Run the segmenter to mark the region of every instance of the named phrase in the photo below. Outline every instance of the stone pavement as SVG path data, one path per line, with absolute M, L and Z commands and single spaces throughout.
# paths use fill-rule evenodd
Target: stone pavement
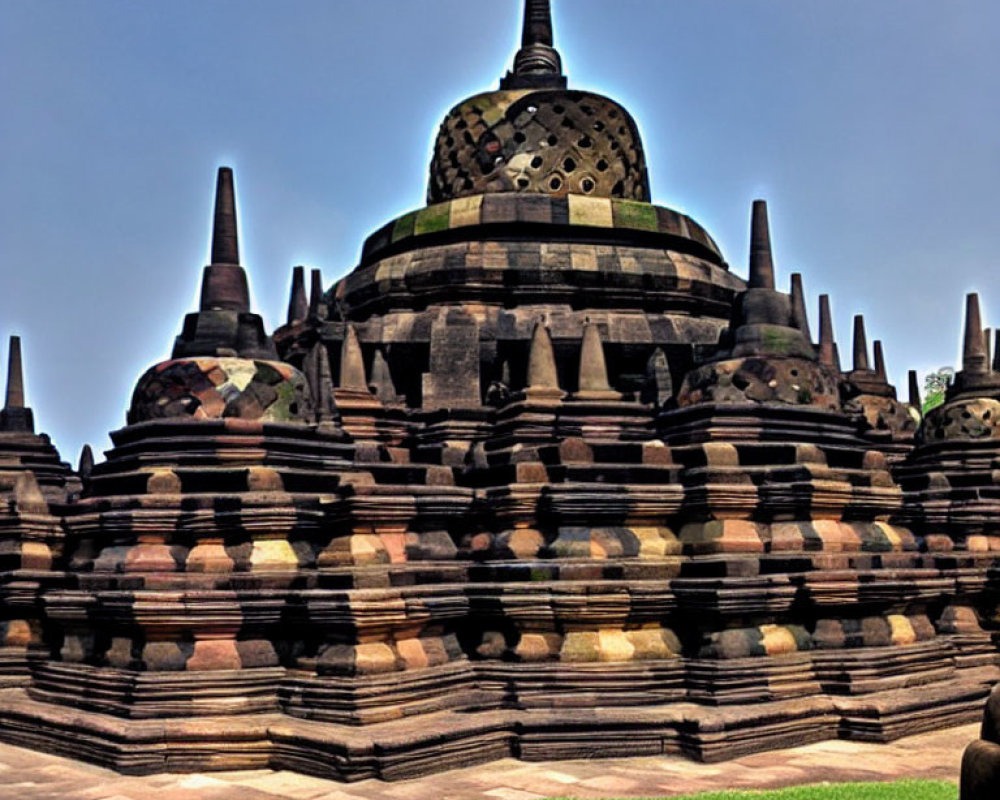
M 122 776 L 99 767 L 0 743 L 0 797 L 4 800 L 293 800 L 534 800 L 545 797 L 599 798 L 669 796 L 725 788 L 768 788 L 826 781 L 874 781 L 913 777 L 957 781 L 962 750 L 978 733 L 978 725 L 967 725 L 879 745 L 833 740 L 796 748 L 753 755 L 725 763 L 701 764 L 676 757 L 645 757 L 629 759 L 527 763 L 510 759 L 413 780 L 390 783 L 372 780 L 351 784 L 342 784 L 287 772 L 265 770 L 188 775 Z

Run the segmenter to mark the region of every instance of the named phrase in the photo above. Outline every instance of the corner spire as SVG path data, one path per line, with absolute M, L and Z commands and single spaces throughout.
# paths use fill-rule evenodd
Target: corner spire
M 908 404 L 919 412 L 923 412 L 917 373 L 916 370 L 908 370 Z
M 811 334 L 806 306 L 802 277 L 800 273 L 793 273 L 791 276 L 791 286 L 790 288 L 793 325 L 801 331 L 805 339 L 812 344 Z
M 883 381 L 887 383 L 887 372 L 882 344 L 881 340 L 875 340 L 873 344 L 874 352 L 874 370 L 879 378 Z
M 854 318 L 853 355 L 853 370 L 870 370 L 868 355 L 867 340 L 863 315 L 858 314 Z
M 293 269 L 292 282 L 287 317 L 287 324 L 291 325 L 292 323 L 305 320 L 308 313 L 309 307 L 306 295 L 304 275 L 304 266 L 295 266 Z
M 354 325 L 347 324 L 344 341 L 342 345 L 339 388 L 368 393 L 368 385 L 361 346 Z
M 311 270 L 310 281 L 310 291 L 308 309 L 308 314 L 309 318 L 319 318 L 323 316 L 323 286 L 322 273 L 320 269 L 315 268 Z
M 5 404 L 0 414 L 0 431 L 8 432 L 34 433 L 33 415 L 31 409 L 25 407 L 24 388 L 20 337 L 11 335 L 9 343 L 8 369 Z
M 819 362 L 830 367 L 837 366 L 836 348 L 830 304 L 829 295 L 825 294 L 819 296 Z
M 89 444 L 84 444 L 79 459 L 77 472 L 84 484 L 89 481 L 93 470 L 95 461 L 92 449 Z
M 501 89 L 566 87 L 566 80 L 562 73 L 561 57 L 554 47 L 554 40 L 550 0 L 526 0 L 523 19 L 521 47 L 515 56 L 513 69 L 501 82 Z
M 213 233 L 210 264 L 204 270 L 200 307 L 202 311 L 223 310 L 242 312 L 250 312 L 249 293 L 246 275 L 240 264 L 238 246 L 234 183 L 232 168 L 220 167 L 218 171 L 215 204 Z
M 589 321 L 584 324 L 579 367 L 577 398 L 590 400 L 607 399 L 620 399 L 621 395 L 610 387 L 604 351 L 598 326 Z
M 985 374 L 989 368 L 986 353 L 978 294 L 970 292 L 967 296 L 963 356 L 963 372 L 974 374 Z
M 750 259 L 748 285 L 750 289 L 759 288 L 774 290 L 775 286 L 774 273 L 766 200 L 754 200 L 752 208 Z
M 564 394 L 559 386 L 557 369 L 553 344 L 548 329 L 540 320 L 535 326 L 532 336 L 529 353 L 527 383 L 525 394 L 539 396 L 561 398 Z

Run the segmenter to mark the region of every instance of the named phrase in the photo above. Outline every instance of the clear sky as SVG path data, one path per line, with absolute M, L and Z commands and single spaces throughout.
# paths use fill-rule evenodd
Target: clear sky
M 256 304 L 271 329 L 283 321 L 292 265 L 322 267 L 327 286 L 355 264 L 363 237 L 393 217 L 423 204 L 431 140 L 444 113 L 464 96 L 493 87 L 510 62 L 519 36 L 521 0 L 87 0 L 0 0 L 0 334 L 24 337 L 27 392 L 39 425 L 74 464 L 84 441 L 105 449 L 107 431 L 122 426 L 133 384 L 145 367 L 167 356 L 184 313 L 195 307 L 201 268 L 207 260 L 215 167 L 228 163 L 236 172 L 243 254 Z M 802 271 L 815 327 L 816 294 L 831 293 L 840 348 L 847 354 L 852 314 L 866 313 L 869 339 L 883 338 L 891 377 L 905 391 L 906 368 L 926 370 L 957 362 L 964 293 L 979 290 L 987 324 L 1000 324 L 1000 2 L 985 0 L 554 0 L 556 42 L 572 86 L 608 93 L 630 108 L 644 134 L 655 202 L 693 214 L 715 237 L 736 273 L 746 275 L 749 208 L 755 196 L 768 199 L 779 281 Z

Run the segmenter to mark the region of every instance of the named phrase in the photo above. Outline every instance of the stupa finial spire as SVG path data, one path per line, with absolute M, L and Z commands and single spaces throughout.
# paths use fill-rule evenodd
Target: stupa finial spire
M 0 413 L 0 431 L 9 432 L 34 432 L 33 412 L 25 406 L 23 374 L 20 337 L 11 335 L 9 345 L 8 369 L 5 402 L 4 406 Z
M 523 49 L 536 44 L 542 44 L 551 47 L 554 43 L 550 0 L 526 0 L 521 45 Z
M 835 352 L 836 346 L 835 342 L 829 296 L 825 294 L 819 296 L 819 361 L 829 367 L 836 366 L 837 358 Z
M 241 312 L 250 312 L 249 291 L 246 275 L 240 264 L 238 246 L 234 182 L 232 168 L 220 167 L 218 171 L 215 202 L 213 232 L 210 264 L 204 269 L 200 307 L 202 311 L 223 310 Z
M 966 313 L 963 355 L 963 371 L 972 374 L 985 374 L 989 369 L 982 325 L 979 298 L 977 293 L 969 293 L 966 299 Z
M 20 336 L 11 336 L 9 344 L 8 370 L 5 401 L 5 409 L 19 409 L 24 408 L 24 387 Z
M 811 334 L 806 306 L 802 277 L 800 273 L 793 273 L 791 276 L 791 300 L 793 320 L 794 325 L 802 332 L 804 337 L 808 342 L 812 342 Z
M 887 371 L 884 354 L 882 340 L 875 340 L 873 344 L 874 356 L 874 370 L 879 378 L 884 382 L 888 381 Z
M 233 174 L 231 167 L 220 167 L 218 171 L 215 203 L 213 233 L 211 256 L 211 264 L 240 265 L 239 257 Z
M 305 320 L 308 314 L 309 307 L 306 295 L 304 275 L 304 266 L 295 266 L 293 269 L 292 282 L 287 317 L 287 322 L 289 325 L 295 322 Z
M 748 285 L 751 289 L 758 288 L 775 289 L 774 271 L 766 201 L 762 200 L 754 200 L 752 210 L 750 259 Z
M 853 370 L 869 370 L 868 350 L 864 319 L 863 315 L 859 314 L 854 316 L 853 357 Z
M 501 81 L 501 88 L 565 87 L 566 81 L 562 73 L 561 57 L 554 47 L 553 25 L 550 0 L 525 0 L 521 46 L 514 58 L 514 69 Z

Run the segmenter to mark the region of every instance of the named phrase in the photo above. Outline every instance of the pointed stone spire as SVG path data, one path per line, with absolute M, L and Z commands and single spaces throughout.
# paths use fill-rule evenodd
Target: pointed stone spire
M 311 269 L 311 283 L 309 300 L 308 315 L 311 318 L 321 318 L 325 317 L 323 305 L 323 286 L 322 273 L 320 269 Z
M 578 391 L 576 396 L 581 399 L 620 399 L 620 394 L 613 390 L 609 382 L 605 356 L 598 326 L 588 321 L 584 324 L 578 378 Z
M 25 406 L 25 399 L 20 336 L 11 336 L 9 342 L 8 372 L 6 389 L 5 404 L 0 414 L 0 431 L 7 432 L 34 432 L 34 424 L 32 411 Z
M 350 390 L 368 393 L 368 386 L 363 359 L 363 354 L 355 328 L 351 325 L 347 325 L 345 337 L 341 353 L 339 388 L 343 390 Z
M 911 407 L 915 408 L 918 412 L 922 412 L 922 405 L 917 374 L 916 370 L 908 370 L 908 402 Z
M 762 200 L 754 200 L 752 208 L 750 258 L 748 288 L 760 288 L 773 290 L 775 286 L 774 271 L 766 202 Z
M 94 456 L 91 448 L 89 444 L 84 444 L 79 457 L 77 472 L 79 476 L 84 483 L 88 482 L 92 473 L 94 466 Z
M 982 334 L 983 329 L 978 294 L 970 293 L 967 298 L 963 355 L 963 372 L 974 374 L 985 374 L 988 370 L 988 365 L 985 345 Z
M 210 357 L 236 357 L 271 360 L 278 356 L 273 342 L 264 330 L 263 320 L 251 311 L 247 276 L 239 261 L 236 231 L 236 215 L 233 177 L 231 168 L 221 167 L 218 174 L 215 207 L 215 221 L 211 253 L 212 262 L 204 268 L 199 311 L 186 315 L 181 332 L 175 340 L 171 358 Z
M 21 345 L 20 336 L 11 336 L 9 342 L 8 370 L 5 401 L 5 409 L 20 409 L 24 407 L 24 389 Z
M 834 342 L 833 347 L 833 355 L 834 361 L 833 366 L 837 373 L 843 373 L 841 357 L 840 356 L 838 343 Z
M 661 348 L 656 348 L 648 359 L 646 367 L 646 378 L 642 396 L 642 401 L 651 404 L 658 408 L 662 408 L 667 401 L 673 396 L 673 390 L 672 379 L 666 354 Z
M 389 366 L 380 348 L 375 353 L 372 366 L 369 388 L 383 404 L 399 403 L 399 397 L 396 393 Z
M 860 370 L 869 370 L 868 349 L 863 315 L 858 314 L 854 318 L 853 355 L 853 368 L 855 371 Z
M 309 306 L 306 295 L 303 266 L 296 266 L 293 268 L 292 283 L 288 308 L 287 324 L 291 325 L 292 323 L 305 320 L 308 314 Z
M 526 394 L 531 395 L 554 396 L 562 397 L 564 394 L 559 387 L 557 370 L 553 344 L 548 330 L 544 324 L 538 321 L 534 329 L 530 346 Z
M 523 21 L 521 47 L 515 56 L 513 69 L 500 84 L 502 89 L 556 87 L 565 87 L 566 81 L 562 73 L 561 57 L 554 47 L 554 40 L 550 0 L 526 0 Z
M 234 182 L 232 169 L 228 167 L 219 167 L 217 179 L 211 259 L 210 263 L 220 265 L 240 265 L 237 229 Z
M 800 273 L 793 273 L 791 276 L 791 289 L 790 289 L 793 324 L 801 331 L 808 342 L 812 343 L 811 333 L 808 320 L 802 277 Z
M 992 331 L 989 327 L 983 329 L 983 336 L 986 358 L 987 368 L 992 369 L 993 358 L 992 353 Z
M 835 352 L 836 346 L 834 335 L 832 317 L 828 295 L 824 294 L 819 296 L 819 362 L 827 366 L 839 368 L 837 356 Z
M 873 344 L 874 352 L 874 370 L 876 374 L 882 381 L 887 382 L 887 373 L 884 356 L 883 347 L 881 340 L 875 340 Z
M 225 310 L 240 312 L 250 312 L 249 293 L 246 275 L 240 264 L 238 247 L 234 183 L 232 170 L 228 167 L 220 167 L 218 171 L 212 244 L 210 265 L 204 269 L 200 307 L 202 311 Z

